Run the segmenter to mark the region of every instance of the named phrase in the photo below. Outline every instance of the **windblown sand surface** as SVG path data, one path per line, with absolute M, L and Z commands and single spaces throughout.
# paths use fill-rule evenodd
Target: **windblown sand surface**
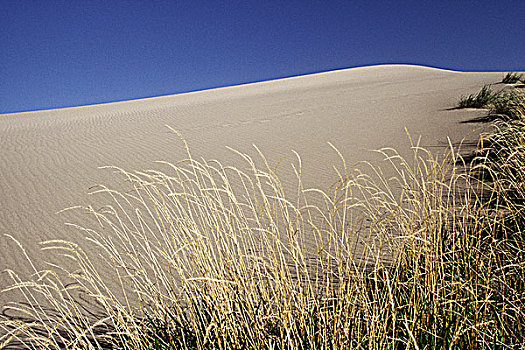
M 483 84 L 501 81 L 502 73 L 460 73 L 413 66 L 395 65 L 351 69 L 193 93 L 102 105 L 6 115 L 0 115 L 0 270 L 11 268 L 23 273 L 32 272 L 21 251 L 7 235 L 11 235 L 22 244 L 38 266 L 42 268 L 45 257 L 39 250 L 38 242 L 58 238 L 80 241 L 82 237 L 63 223 L 82 219 L 71 214 L 55 214 L 68 206 L 90 204 L 89 188 L 98 183 L 113 185 L 124 180 L 99 166 L 114 165 L 130 170 L 167 169 L 153 162 L 160 159 L 174 162 L 185 158 L 184 148 L 178 137 L 169 131 L 165 125 L 178 129 L 187 140 L 194 156 L 235 164 L 241 160 L 225 146 L 256 156 L 253 144 L 257 145 L 273 164 L 286 157 L 280 167 L 286 167 L 295 160 L 292 150 L 297 151 L 303 159 L 305 182 L 310 186 L 326 188 L 336 180 L 333 165 L 339 165 L 338 156 L 326 142 L 333 142 L 352 166 L 363 160 L 380 159 L 369 150 L 391 146 L 406 154 L 409 149 L 405 126 L 413 138 L 422 137 L 422 145 L 430 149 L 447 147 L 447 136 L 455 143 L 465 138 L 475 141 L 482 125 L 460 122 L 483 115 L 484 111 L 450 110 L 461 95 L 476 92 Z M 0 287 L 6 286 L 9 281 L 7 274 L 3 272 L 0 276 Z M 0 296 L 0 305 L 9 300 Z

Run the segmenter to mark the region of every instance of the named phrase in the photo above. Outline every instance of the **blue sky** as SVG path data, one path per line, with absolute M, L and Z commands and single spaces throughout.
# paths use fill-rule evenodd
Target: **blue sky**
M 384 63 L 408 63 L 468 71 L 525 71 L 525 0 L 387 1 L 153 1 L 83 0 L 53 1 L 0 0 L 0 113 L 81 105 L 163 95 L 343 68 Z

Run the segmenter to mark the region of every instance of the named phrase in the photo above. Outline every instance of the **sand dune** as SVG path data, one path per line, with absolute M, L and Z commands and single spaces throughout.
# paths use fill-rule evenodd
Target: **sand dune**
M 92 199 L 87 195 L 89 187 L 98 183 L 112 184 L 123 180 L 97 167 L 113 164 L 130 170 L 162 168 L 152 162 L 159 160 L 177 161 L 184 158 L 184 149 L 177 136 L 169 132 L 165 125 L 178 129 L 186 138 L 194 155 L 234 163 L 240 160 L 226 146 L 254 155 L 253 144 L 257 145 L 273 163 L 286 156 L 283 167 L 294 160 L 292 149 L 302 155 L 306 183 L 312 186 L 327 187 L 336 179 L 331 165 L 338 164 L 338 158 L 328 145 L 328 140 L 337 146 L 350 164 L 373 158 L 369 150 L 390 146 L 406 153 L 409 147 L 405 126 L 413 137 L 421 136 L 423 147 L 446 147 L 448 136 L 455 142 L 465 138 L 476 139 L 480 125 L 461 123 L 484 112 L 468 110 L 449 110 L 461 95 L 477 91 L 482 84 L 499 82 L 502 73 L 461 73 L 406 65 L 388 65 L 344 70 L 185 94 L 83 107 L 24 113 L 0 115 L 0 269 L 13 268 L 22 272 L 30 272 L 30 268 L 17 247 L 5 234 L 11 235 L 21 242 L 32 256 L 39 256 L 38 242 L 56 238 L 79 240 L 78 234 L 64 226 L 64 222 L 79 219 L 68 214 L 55 214 L 63 208 L 79 204 L 89 204 Z M 0 287 L 8 283 L 7 274 L 0 275 Z M 0 296 L 0 304 L 8 297 Z

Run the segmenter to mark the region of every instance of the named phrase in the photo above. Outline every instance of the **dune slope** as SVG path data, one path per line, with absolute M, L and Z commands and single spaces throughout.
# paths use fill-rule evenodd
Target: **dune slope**
M 454 143 L 466 138 L 475 140 L 481 125 L 461 122 L 482 114 L 482 111 L 449 110 L 461 95 L 477 91 L 482 84 L 499 82 L 502 73 L 461 73 L 406 65 L 388 65 L 344 70 L 185 94 L 101 105 L 45 111 L 0 115 L 0 270 L 10 268 L 29 273 L 31 268 L 8 234 L 21 242 L 39 265 L 39 241 L 58 238 L 79 240 L 78 233 L 67 228 L 63 222 L 79 219 L 69 214 L 55 214 L 62 209 L 78 204 L 87 205 L 92 200 L 88 193 L 90 186 L 98 183 L 111 184 L 123 180 L 97 167 L 114 164 L 130 170 L 161 168 L 153 161 L 164 160 L 175 162 L 185 157 L 184 149 L 178 138 L 164 126 L 168 125 L 182 132 L 195 156 L 236 164 L 240 159 L 225 146 L 253 155 L 257 154 L 252 145 L 256 144 L 274 165 L 285 156 L 284 166 L 294 161 L 293 149 L 302 156 L 306 185 L 327 188 L 335 179 L 332 165 L 339 163 L 337 155 L 326 142 L 333 142 L 351 165 L 374 157 L 370 150 L 390 146 L 406 153 L 409 147 L 405 126 L 414 138 L 421 136 L 423 146 L 433 149 L 446 147 L 448 136 Z M 0 287 L 8 283 L 7 273 L 0 274 Z M 0 305 L 9 297 L 0 295 Z

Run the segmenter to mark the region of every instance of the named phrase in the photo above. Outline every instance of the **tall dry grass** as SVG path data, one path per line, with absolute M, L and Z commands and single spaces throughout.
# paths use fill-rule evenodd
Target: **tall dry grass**
M 106 197 L 108 205 L 101 209 L 78 207 L 94 219 L 90 227 L 73 226 L 86 236 L 86 244 L 55 240 L 42 243 L 43 250 L 69 257 L 69 264 L 36 271 L 29 279 L 9 270 L 14 284 L 5 290 L 19 292 L 26 302 L 8 304 L 0 324 L 4 332 L 0 344 L 31 348 L 218 349 L 522 349 L 525 342 L 525 252 L 523 228 L 523 123 L 502 124 L 494 135 L 482 139 L 479 155 L 473 164 L 467 164 L 453 146 L 440 158 L 412 143 L 413 159 L 404 159 L 392 149 L 380 150 L 396 177 L 386 177 L 379 167 L 368 166 L 358 170 L 348 168 L 342 157 L 337 173 L 338 182 L 328 192 L 303 186 L 300 156 L 292 166 L 296 176 L 296 188 L 284 188 L 277 170 L 259 153 L 257 159 L 238 153 L 247 165 L 241 169 L 193 157 L 187 148 L 187 159 L 176 164 L 164 163 L 165 171 L 130 172 L 114 168 L 130 187 L 120 191 L 100 186 L 94 195 Z M 97 245 L 99 254 L 87 255 L 82 244 Z M 97 311 L 87 313 L 83 299 L 94 300 Z

